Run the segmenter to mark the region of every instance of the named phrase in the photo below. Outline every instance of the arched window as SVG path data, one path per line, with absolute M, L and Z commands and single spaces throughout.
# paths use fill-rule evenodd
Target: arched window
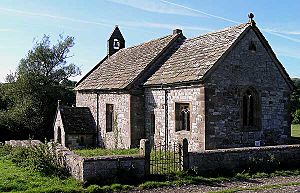
M 243 92 L 242 107 L 242 123 L 244 128 L 247 129 L 255 130 L 259 129 L 260 118 L 259 113 L 260 111 L 258 94 L 254 88 L 248 88 Z

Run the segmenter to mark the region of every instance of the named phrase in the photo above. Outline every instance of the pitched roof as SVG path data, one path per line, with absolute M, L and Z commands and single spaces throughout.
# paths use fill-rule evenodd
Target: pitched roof
M 77 133 L 81 134 L 85 133 L 96 133 L 96 128 L 94 120 L 90 110 L 88 107 L 73 107 L 59 106 L 58 108 L 60 112 L 65 132 L 68 133 Z
M 245 30 L 249 24 L 243 24 L 231 27 L 218 31 L 202 35 L 198 37 L 186 40 L 179 48 L 176 52 L 172 54 L 152 76 L 146 81 L 145 85 L 162 84 L 191 81 L 197 80 L 201 79 L 204 75 L 218 60 L 222 56 L 241 34 Z
M 156 59 L 173 40 L 177 38 L 178 34 L 167 36 L 157 39 L 135 46 L 127 48 L 122 49 L 117 52 L 108 58 L 104 61 L 93 71 L 83 80 L 76 86 L 75 90 L 114 89 L 123 89 L 134 81 L 138 76 L 141 73 Z

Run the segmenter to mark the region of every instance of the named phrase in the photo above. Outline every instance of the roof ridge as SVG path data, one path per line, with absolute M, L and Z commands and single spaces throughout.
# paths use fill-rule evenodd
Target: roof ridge
M 161 40 L 168 37 L 175 36 L 177 35 L 175 34 L 176 35 L 170 34 L 169 35 L 165 35 L 165 36 L 157 38 L 144 42 L 140 43 L 136 45 L 135 45 L 125 48 L 122 49 L 119 51 L 129 49 L 144 45 L 145 44 L 152 43 L 150 42 Z
M 240 27 L 244 26 L 242 27 L 245 28 L 249 25 L 251 24 L 247 23 L 241 23 L 241 24 L 233 26 L 231 26 L 217 30 L 203 34 L 202 34 L 198 36 L 186 39 L 186 41 L 194 40 L 201 37 L 217 33 L 225 31 L 228 31 L 230 29 Z

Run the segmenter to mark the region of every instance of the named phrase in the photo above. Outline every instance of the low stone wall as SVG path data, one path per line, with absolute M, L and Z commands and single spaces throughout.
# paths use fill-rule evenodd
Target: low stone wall
M 60 145 L 56 146 L 56 152 L 62 155 L 64 158 L 66 166 L 72 176 L 76 179 L 83 182 L 87 181 L 98 180 L 107 180 L 112 179 L 118 176 L 128 176 L 140 178 L 143 177 L 149 173 L 149 158 L 145 159 L 145 151 L 149 152 L 150 145 L 148 140 L 142 140 L 141 143 L 142 146 L 140 155 L 135 155 L 101 156 L 88 158 L 80 156 L 71 151 L 67 148 Z M 25 147 L 41 144 L 41 142 L 37 140 L 11 140 L 4 143 L 10 145 L 14 147 L 19 146 L 27 146 Z
M 84 165 L 84 158 L 76 154 L 65 147 L 61 146 L 58 146 L 57 148 L 57 152 L 61 153 L 64 158 L 66 166 L 71 175 L 72 176 L 76 179 L 80 181 L 85 181 L 84 176 L 83 163 Z
M 122 176 L 131 175 L 129 176 L 140 178 L 146 176 L 145 169 L 145 155 L 130 155 L 106 156 L 92 157 L 88 158 L 86 157 L 82 157 L 74 153 L 68 149 L 61 146 L 57 149 L 65 158 L 66 164 L 68 169 L 73 177 L 78 180 L 83 182 L 87 181 L 100 180 L 109 180 L 121 175 Z
M 83 181 L 89 181 L 95 179 L 111 179 L 121 175 L 122 176 L 126 176 L 128 175 L 140 178 L 140 177 L 144 177 L 144 167 L 145 165 L 144 156 L 137 155 L 131 156 L 107 156 L 88 158 L 83 158 Z
M 37 140 L 8 140 L 10 141 L 5 141 L 5 144 L 14 147 L 22 146 L 23 147 L 34 146 L 42 143 L 41 141 Z
M 281 145 L 277 146 L 252 147 L 242 148 L 221 149 L 213 150 L 208 150 L 201 152 L 189 152 L 188 157 L 189 162 L 188 164 L 190 169 L 196 170 L 200 173 L 204 173 L 218 171 L 230 171 L 238 169 L 246 169 L 252 166 L 254 167 L 261 163 L 262 168 L 265 164 L 269 167 L 273 165 L 275 166 L 279 165 L 284 166 L 300 165 L 300 145 Z

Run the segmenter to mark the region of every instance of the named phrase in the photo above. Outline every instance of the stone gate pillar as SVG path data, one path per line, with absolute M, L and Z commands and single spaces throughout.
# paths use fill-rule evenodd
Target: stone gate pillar
M 150 174 L 150 158 L 151 148 L 150 141 L 147 139 L 141 139 L 140 142 L 140 154 L 144 155 L 145 163 L 144 168 L 144 172 L 145 176 L 151 175 Z
M 188 146 L 188 141 L 185 137 L 183 140 L 182 153 L 183 158 L 182 159 L 183 163 L 182 164 L 183 170 L 185 171 L 189 169 L 189 161 Z

